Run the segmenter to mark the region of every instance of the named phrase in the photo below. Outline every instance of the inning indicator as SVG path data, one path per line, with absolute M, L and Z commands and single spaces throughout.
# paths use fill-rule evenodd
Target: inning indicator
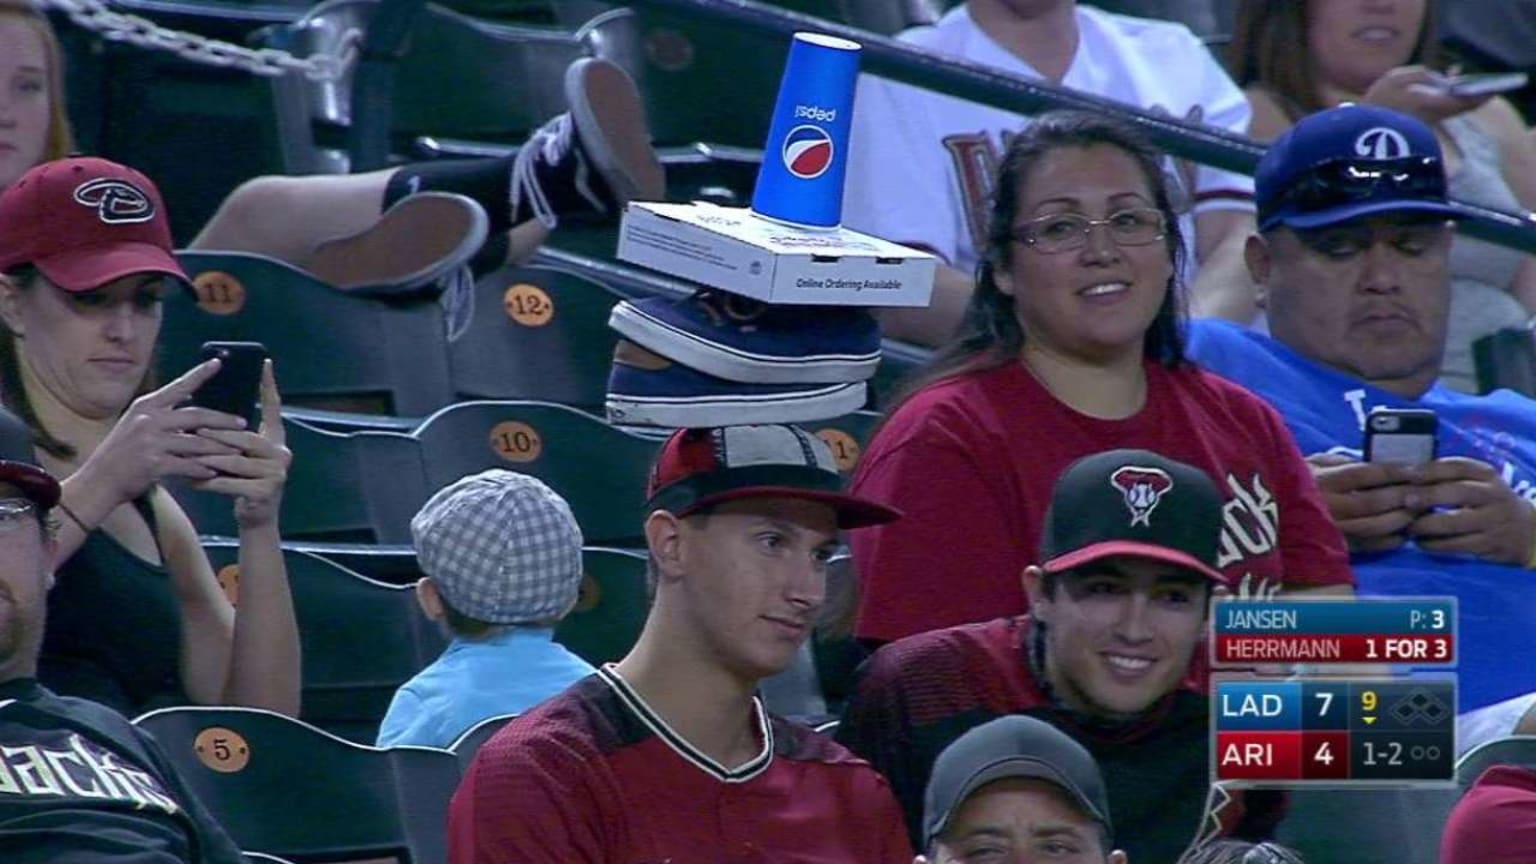
M 1219 781 L 1256 781 L 1265 785 L 1377 781 L 1381 784 L 1454 781 L 1456 694 L 1453 680 L 1319 678 L 1270 682 L 1250 680 L 1216 682 L 1213 697 L 1213 777 Z
M 1247 667 L 1278 663 L 1378 663 L 1417 667 L 1447 667 L 1456 665 L 1456 607 L 1454 598 L 1403 599 L 1399 598 L 1358 598 L 1346 600 L 1285 600 L 1262 602 L 1223 598 L 1214 604 L 1212 615 L 1212 660 L 1217 667 Z

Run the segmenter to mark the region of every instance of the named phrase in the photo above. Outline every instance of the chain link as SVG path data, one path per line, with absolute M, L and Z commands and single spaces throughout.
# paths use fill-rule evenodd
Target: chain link
M 343 33 L 335 53 L 318 53 L 302 58 L 276 48 L 249 48 L 187 32 L 166 29 L 143 17 L 113 11 L 100 0 L 40 0 L 41 4 L 65 12 L 74 23 L 107 39 L 153 50 L 167 51 L 191 62 L 224 68 L 234 68 L 264 77 L 279 77 L 295 71 L 311 81 L 326 83 L 340 80 L 356 61 L 363 35 L 360 29 L 353 28 Z

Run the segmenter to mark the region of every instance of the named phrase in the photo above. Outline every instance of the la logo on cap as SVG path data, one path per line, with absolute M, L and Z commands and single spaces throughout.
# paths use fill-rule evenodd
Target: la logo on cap
M 154 205 L 142 190 L 128 182 L 113 178 L 97 178 L 84 183 L 74 189 L 73 198 L 77 203 L 96 210 L 99 219 L 106 224 L 130 224 L 150 221 L 154 216 Z
M 1354 148 L 1356 154 L 1362 157 L 1377 160 L 1386 160 L 1403 158 L 1411 155 L 1411 150 L 1406 138 L 1396 130 L 1385 127 L 1374 127 L 1362 133 L 1355 141 Z
M 1131 526 L 1139 524 L 1150 527 L 1150 516 L 1165 494 L 1174 486 L 1170 475 L 1159 468 L 1127 465 L 1113 472 L 1109 478 L 1111 485 L 1121 491 L 1125 503 L 1131 514 Z

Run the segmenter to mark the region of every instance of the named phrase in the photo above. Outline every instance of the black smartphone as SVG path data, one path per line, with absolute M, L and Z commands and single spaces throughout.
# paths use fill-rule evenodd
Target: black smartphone
M 220 359 L 221 368 L 192 395 L 191 404 L 244 418 L 250 431 L 257 431 L 260 423 L 259 393 L 263 367 L 268 355 L 263 344 L 251 342 L 207 342 L 201 348 L 201 360 Z
M 1378 407 L 1367 414 L 1364 447 L 1365 461 L 1413 465 L 1424 465 L 1434 460 L 1437 450 L 1438 418 L 1434 411 L 1421 409 L 1395 409 Z

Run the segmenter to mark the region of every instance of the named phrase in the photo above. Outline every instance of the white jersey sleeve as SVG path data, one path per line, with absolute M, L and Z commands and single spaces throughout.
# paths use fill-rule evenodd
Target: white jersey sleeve
M 859 82 L 854 104 L 844 196 L 843 220 L 846 227 L 899 243 L 923 247 L 955 264 L 965 226 L 962 220 L 964 209 L 953 186 L 940 133 L 932 126 L 929 105 L 935 95 L 889 80 L 863 74 Z
M 1247 135 L 1252 115 L 1251 107 L 1245 95 L 1202 42 L 1186 29 L 1189 47 L 1184 53 L 1192 67 L 1188 79 L 1196 108 L 1203 116 L 1189 118 L 1235 134 Z M 1229 209 L 1253 210 L 1253 179 L 1249 176 L 1208 165 L 1198 165 L 1193 171 L 1194 211 Z

